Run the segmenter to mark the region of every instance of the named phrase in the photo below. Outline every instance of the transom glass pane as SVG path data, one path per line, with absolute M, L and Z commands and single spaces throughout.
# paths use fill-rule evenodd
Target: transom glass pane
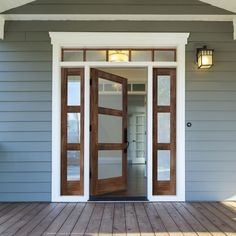
M 157 180 L 162 181 L 169 181 L 170 179 L 170 150 L 158 150 L 157 153 L 157 159 L 158 157 L 157 164 Z
M 66 78 L 68 79 L 67 94 L 67 105 L 70 106 L 80 106 L 81 100 L 81 77 L 78 75 L 70 75 Z
M 158 106 L 169 106 L 170 104 L 170 76 L 168 75 L 166 76 L 158 76 L 157 79 L 157 88 L 158 86 L 157 94 L 157 98 Z
M 135 83 L 133 85 L 133 91 L 139 92 L 137 91 L 141 92 L 145 92 L 146 91 L 145 84 L 141 84 Z
M 158 113 L 158 125 L 157 129 L 158 135 L 158 143 L 170 143 L 170 113 Z
M 73 51 L 72 50 L 68 50 L 66 51 L 65 49 L 63 56 L 63 61 L 83 61 L 83 55 L 84 55 L 82 50 L 78 50 L 77 52 L 77 50 Z
M 80 151 L 67 151 L 67 181 L 79 181 L 80 179 Z
M 146 51 L 132 50 L 131 53 L 131 61 L 152 61 L 152 52 L 150 51 Z
M 127 88 L 130 93 L 131 90 L 131 84 L 128 84 Z
M 80 113 L 67 113 L 67 139 L 68 143 L 80 143 Z
M 122 176 L 122 151 L 119 150 L 115 151 L 111 150 L 107 150 L 105 151 L 98 151 L 98 179 L 105 179 L 109 178 L 118 177 Z
M 104 50 L 87 50 L 86 53 L 86 61 L 106 61 L 106 51 Z
M 175 51 L 173 50 L 155 50 L 154 53 L 154 61 L 171 61 L 171 62 L 175 61 Z

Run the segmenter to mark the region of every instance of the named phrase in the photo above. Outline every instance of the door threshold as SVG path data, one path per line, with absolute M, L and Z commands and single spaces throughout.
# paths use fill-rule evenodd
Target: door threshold
M 146 196 L 142 197 L 144 196 L 100 196 L 96 197 L 90 196 L 89 201 L 104 201 L 102 202 L 107 201 L 148 201 L 148 200 Z

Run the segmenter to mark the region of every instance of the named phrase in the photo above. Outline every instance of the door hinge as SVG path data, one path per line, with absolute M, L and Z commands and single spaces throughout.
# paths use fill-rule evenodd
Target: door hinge
M 92 130 L 92 126 L 91 124 L 89 130 L 90 128 L 90 133 Z
M 89 176 L 90 180 L 92 178 L 92 174 L 90 169 Z
M 92 86 L 92 79 L 90 77 L 90 86 Z

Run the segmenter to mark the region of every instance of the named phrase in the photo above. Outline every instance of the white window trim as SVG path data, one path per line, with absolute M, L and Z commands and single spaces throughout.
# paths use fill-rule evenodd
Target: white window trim
M 89 161 L 90 151 L 88 147 L 84 149 L 84 179 L 84 196 L 60 196 L 60 141 L 61 125 L 60 121 L 61 113 L 61 67 L 85 67 L 85 96 L 84 133 L 84 146 L 89 147 L 90 136 L 89 132 L 90 106 L 90 87 L 89 83 L 90 73 L 90 68 L 102 66 L 107 67 L 146 67 L 148 72 L 147 123 L 147 130 L 151 131 L 147 133 L 147 140 L 148 144 L 147 151 L 147 198 L 151 201 L 185 201 L 185 46 L 190 33 L 96 33 L 56 32 L 50 32 L 51 41 L 53 46 L 53 70 L 52 93 L 52 180 L 51 197 L 53 202 L 87 201 L 89 198 Z M 154 196 L 152 193 L 152 153 L 153 147 L 152 138 L 152 128 L 153 110 L 152 97 L 153 89 L 152 85 L 153 77 L 152 67 L 171 67 L 177 69 L 177 96 L 176 100 L 177 104 L 177 121 L 176 125 L 177 139 L 177 192 L 175 196 Z M 133 62 L 121 63 L 99 62 L 60 62 L 61 56 L 61 51 L 62 47 L 71 48 L 116 48 L 120 47 L 125 48 L 177 48 L 177 62 Z

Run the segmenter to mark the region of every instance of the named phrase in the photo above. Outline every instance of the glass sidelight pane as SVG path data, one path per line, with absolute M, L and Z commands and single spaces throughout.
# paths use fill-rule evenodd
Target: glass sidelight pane
M 158 150 L 157 153 L 157 172 L 158 170 L 157 176 L 157 180 L 162 181 L 170 181 L 170 150 Z
M 98 120 L 98 142 L 101 143 L 122 143 L 123 134 L 122 133 L 122 117 L 107 115 L 99 115 Z
M 70 143 L 80 143 L 80 122 L 81 116 L 80 118 L 80 113 L 68 113 L 67 116 L 67 142 Z
M 98 95 L 99 107 L 109 108 L 113 109 L 122 110 L 123 106 L 122 97 L 122 84 L 111 81 L 104 79 L 99 78 L 99 88 L 103 86 L 103 90 L 102 91 L 100 90 Z
M 158 106 L 170 106 L 170 76 L 168 75 L 164 76 L 158 76 L 157 79 L 157 100 Z
M 158 137 L 158 143 L 170 143 L 170 113 L 158 113 L 158 125 L 157 129 Z
M 115 151 L 111 150 L 108 150 L 104 151 L 99 151 L 98 154 L 98 179 L 104 179 L 109 178 L 118 177 L 122 176 L 122 151 L 119 150 Z
M 173 50 L 156 50 L 154 53 L 154 61 L 166 61 L 171 62 L 175 61 L 175 51 Z
M 67 181 L 79 181 L 80 179 L 80 151 L 67 151 Z
M 82 50 L 65 50 L 63 56 L 63 61 L 83 61 L 83 55 L 84 55 Z
M 70 75 L 66 78 L 68 78 L 67 95 L 67 105 L 70 106 L 80 106 L 81 100 L 81 79 L 80 75 Z

